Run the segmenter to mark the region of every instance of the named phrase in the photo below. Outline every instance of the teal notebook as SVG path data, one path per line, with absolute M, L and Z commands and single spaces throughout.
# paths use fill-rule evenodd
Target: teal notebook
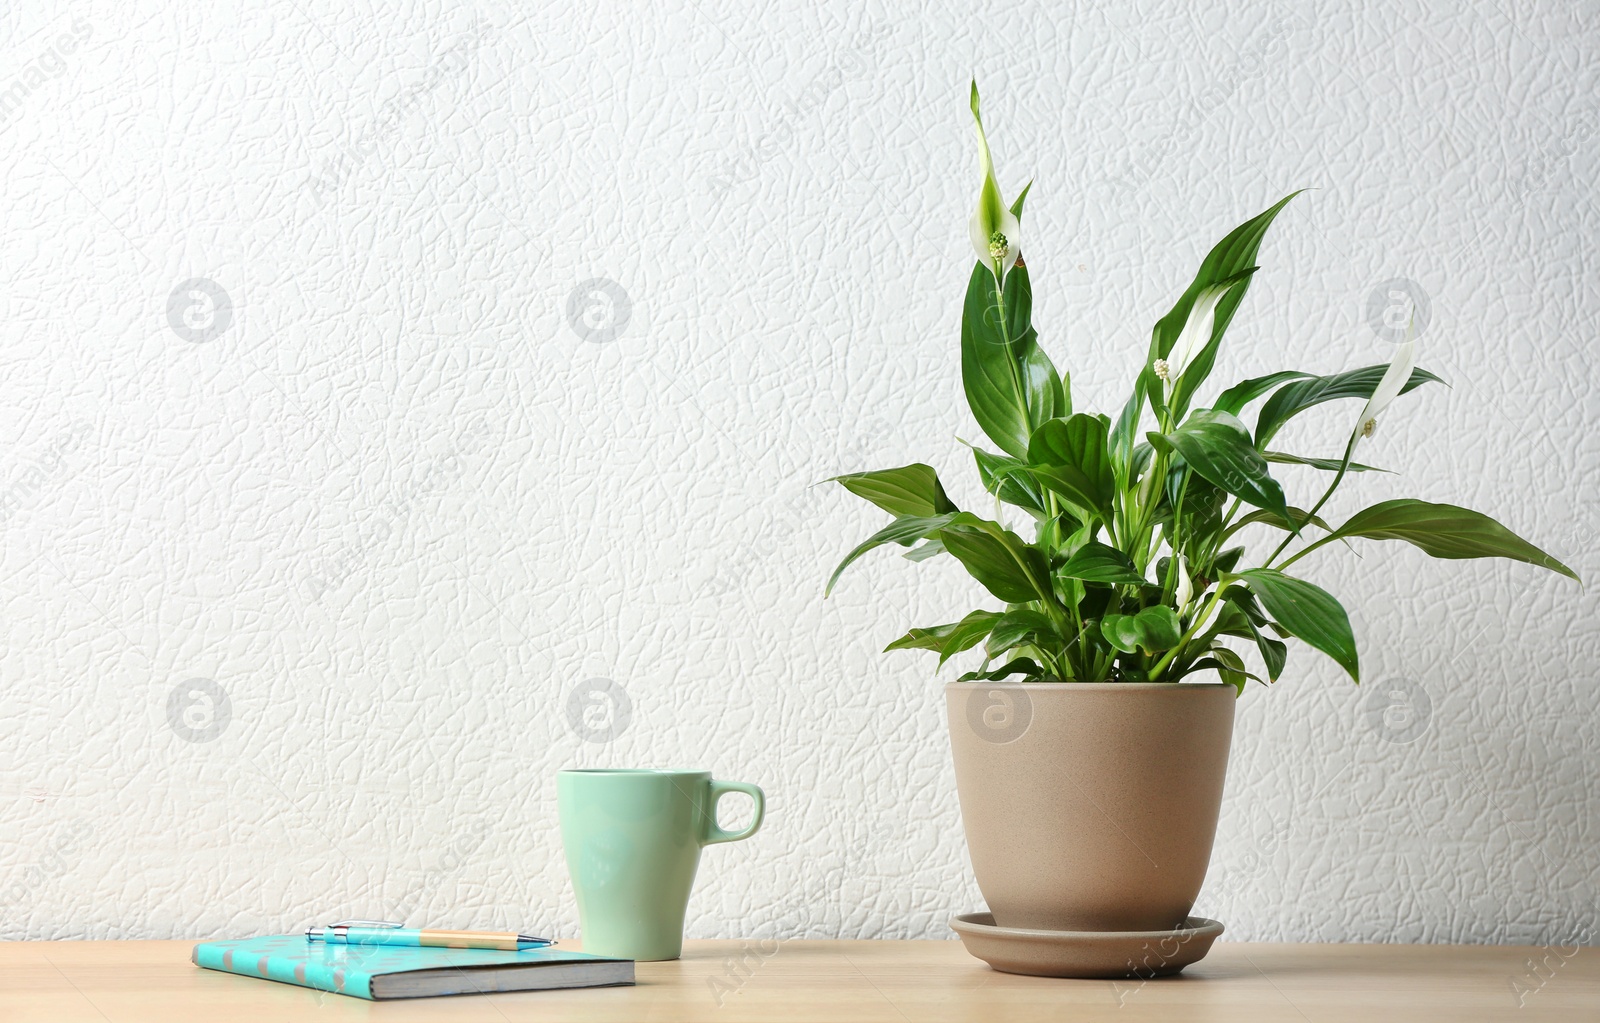
M 307 941 L 303 934 L 201 943 L 195 947 L 191 960 L 200 967 L 374 1000 L 431 996 L 634 984 L 634 962 L 546 948 L 520 951 L 339 944 Z

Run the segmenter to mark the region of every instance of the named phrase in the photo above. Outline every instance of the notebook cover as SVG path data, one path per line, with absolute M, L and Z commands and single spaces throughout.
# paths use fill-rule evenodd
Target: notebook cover
M 303 934 L 200 943 L 195 947 L 191 960 L 200 967 L 372 1000 L 371 983 L 374 976 L 418 970 L 458 967 L 481 967 L 536 962 L 617 961 L 583 953 L 544 949 L 518 951 L 340 944 L 307 941 Z M 460 991 L 440 993 L 470 993 L 476 989 L 464 982 Z

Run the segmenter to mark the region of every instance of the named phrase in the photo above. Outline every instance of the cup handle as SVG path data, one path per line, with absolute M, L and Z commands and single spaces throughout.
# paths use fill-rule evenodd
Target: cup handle
M 764 819 L 764 793 L 758 786 L 748 783 L 711 780 L 709 784 L 707 835 L 703 841 L 704 845 L 738 841 L 748 838 L 758 831 Z M 751 823 L 744 829 L 736 832 L 723 829 L 717 824 L 717 807 L 721 797 L 729 792 L 740 792 L 750 795 L 754 801 L 754 813 Z

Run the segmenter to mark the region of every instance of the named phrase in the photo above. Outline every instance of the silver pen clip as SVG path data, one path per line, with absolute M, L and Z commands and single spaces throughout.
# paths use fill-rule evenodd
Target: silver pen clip
M 307 941 L 317 941 L 324 940 L 331 931 L 342 939 L 349 928 L 395 929 L 403 927 L 404 923 L 398 922 L 363 920 L 346 920 L 332 923 L 326 927 L 309 928 L 306 934 Z

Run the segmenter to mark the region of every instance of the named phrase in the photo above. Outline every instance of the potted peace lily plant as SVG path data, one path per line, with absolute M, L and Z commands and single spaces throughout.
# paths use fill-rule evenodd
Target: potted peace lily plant
M 1284 673 L 1289 637 L 1328 655 L 1359 683 L 1358 651 L 1346 612 L 1332 595 L 1300 575 L 1309 556 L 1354 539 L 1403 540 L 1438 558 L 1507 557 L 1578 578 L 1570 569 L 1487 516 L 1465 508 L 1410 499 L 1381 501 L 1334 525 L 1319 514 L 1347 477 L 1370 470 L 1353 459 L 1394 399 L 1438 377 L 1414 366 L 1415 340 L 1409 331 L 1389 362 L 1325 376 L 1283 369 L 1221 388 L 1210 381 L 1220 344 L 1249 287 L 1261 239 L 1293 194 L 1231 231 L 1203 260 L 1193 281 L 1153 329 L 1148 351 L 1117 418 L 1075 411 L 1068 380 L 1045 353 L 1031 319 L 1031 281 L 1019 247 L 1026 187 L 1008 206 L 998 185 L 973 83 L 971 100 L 983 178 L 969 230 L 977 258 L 967 285 L 961 325 L 962 377 L 970 411 L 991 445 L 970 447 L 979 479 L 993 501 L 992 515 L 957 507 L 926 463 L 840 476 L 837 482 L 895 518 L 845 556 L 827 586 L 863 554 L 888 543 L 908 547 L 911 561 L 953 556 L 999 606 L 972 611 L 957 621 L 912 629 L 886 648 L 933 651 L 939 664 L 982 645 L 982 664 L 945 688 L 959 796 L 973 867 L 997 928 L 1041 932 L 1148 932 L 1182 928 L 1206 872 L 1219 811 L 1236 699 L 1249 680 L 1272 682 Z M 1273 443 L 1284 423 L 1317 405 L 1347 399 L 1364 401 L 1358 416 L 1338 428 L 1330 457 L 1284 453 Z M 1329 480 L 1308 508 L 1293 506 L 1271 471 L 1274 464 L 1310 465 Z M 1033 520 L 1031 540 L 1009 527 L 1006 519 Z M 1028 969 L 1030 962 L 990 960 L 1003 968 Z

